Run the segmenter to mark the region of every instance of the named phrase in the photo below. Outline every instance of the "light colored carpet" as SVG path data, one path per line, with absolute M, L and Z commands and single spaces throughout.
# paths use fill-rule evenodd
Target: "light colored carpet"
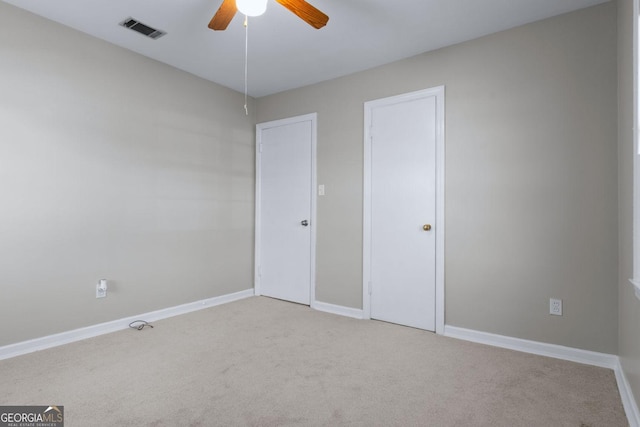
M 365 426 L 628 426 L 612 370 L 610 370 L 451 339 L 418 330 L 375 321 L 362 321 L 314 311 L 307 307 L 261 297 L 255 297 L 157 322 L 154 329 L 126 330 L 0 362 L 0 405 L 65 405 L 66 426 Z

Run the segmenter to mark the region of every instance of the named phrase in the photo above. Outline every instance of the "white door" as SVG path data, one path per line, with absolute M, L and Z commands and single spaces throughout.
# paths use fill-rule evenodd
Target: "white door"
M 256 260 L 256 294 L 309 305 L 313 288 L 313 269 L 315 226 L 315 114 L 258 124 L 257 132 Z
M 364 241 L 369 245 L 367 256 L 370 299 L 370 317 L 377 319 L 433 331 L 436 329 L 436 233 L 441 225 L 437 219 L 437 145 L 440 128 L 438 122 L 438 97 L 429 91 L 366 103 L 366 111 L 368 124 L 367 181 L 365 212 L 368 208 L 368 235 Z

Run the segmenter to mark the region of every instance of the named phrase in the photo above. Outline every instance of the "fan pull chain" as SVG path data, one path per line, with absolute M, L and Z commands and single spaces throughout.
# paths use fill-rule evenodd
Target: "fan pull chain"
M 248 94 L 247 95 L 248 89 L 248 18 L 245 14 L 244 24 L 245 30 L 245 51 L 244 84 L 244 107 L 245 113 L 248 117 L 248 108 L 247 104 Z

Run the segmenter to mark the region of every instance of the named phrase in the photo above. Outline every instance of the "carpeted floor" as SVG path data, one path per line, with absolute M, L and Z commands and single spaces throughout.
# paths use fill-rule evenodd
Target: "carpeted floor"
M 126 330 L 0 362 L 0 405 L 64 405 L 66 427 L 121 426 L 567 426 L 628 426 L 612 370 L 605 369 L 446 338 L 419 330 L 375 321 L 362 321 L 315 311 L 303 306 L 261 297 L 255 297 L 156 322 L 154 329 Z

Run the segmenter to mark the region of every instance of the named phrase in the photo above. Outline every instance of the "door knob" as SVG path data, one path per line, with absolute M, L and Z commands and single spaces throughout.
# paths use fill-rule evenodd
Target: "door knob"
M 302 220 L 301 223 L 301 225 L 306 227 L 307 225 L 308 227 L 308 221 L 306 220 Z
M 429 231 L 431 230 L 431 226 L 430 224 L 426 224 L 423 226 L 423 230 L 425 231 Z

